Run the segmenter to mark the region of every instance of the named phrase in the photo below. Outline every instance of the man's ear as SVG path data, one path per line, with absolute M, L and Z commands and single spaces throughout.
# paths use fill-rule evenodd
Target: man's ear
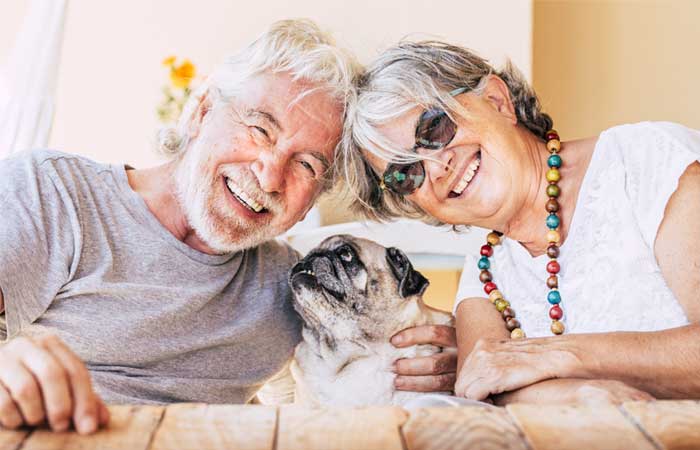
M 415 270 L 407 257 L 401 250 L 392 247 L 386 250 L 386 259 L 391 269 L 393 274 L 399 283 L 399 292 L 402 298 L 405 298 L 416 295 L 422 295 L 425 290 L 429 285 L 429 281 L 419 272 Z
M 497 111 L 512 121 L 514 124 L 517 123 L 517 117 L 511 97 L 510 91 L 506 83 L 499 77 L 493 74 L 487 76 L 486 84 L 482 93 L 482 97 L 488 101 Z
M 190 139 L 199 135 L 203 123 L 206 116 L 212 109 L 212 93 L 208 89 L 201 97 L 197 106 L 190 119 L 188 127 L 188 135 Z

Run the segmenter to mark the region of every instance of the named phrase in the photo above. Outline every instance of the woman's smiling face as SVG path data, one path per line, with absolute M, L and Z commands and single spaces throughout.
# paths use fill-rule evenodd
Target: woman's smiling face
M 467 118 L 457 114 L 452 114 L 457 126 L 456 134 L 448 146 L 436 152 L 419 148 L 418 152 L 423 156 L 431 155 L 432 159 L 423 160 L 426 174 L 425 180 L 419 189 L 406 197 L 433 217 L 447 224 L 490 225 L 506 223 L 517 211 L 527 187 L 526 169 L 528 165 L 527 153 L 522 151 L 522 139 L 507 87 L 498 77 L 490 76 L 481 95 L 471 93 L 461 94 L 454 98 L 469 112 Z M 424 109 L 417 107 L 400 117 L 382 126 L 379 130 L 388 141 L 396 143 L 399 148 L 410 149 L 415 145 L 415 133 L 417 122 Z M 383 174 L 388 162 L 366 151 L 364 156 L 377 173 Z

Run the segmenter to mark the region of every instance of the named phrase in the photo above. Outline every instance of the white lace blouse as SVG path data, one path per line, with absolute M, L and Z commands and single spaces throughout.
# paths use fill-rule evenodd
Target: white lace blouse
M 700 132 L 676 124 L 644 122 L 611 128 L 600 135 L 582 184 L 568 237 L 561 247 L 559 282 L 566 333 L 660 330 L 689 324 L 684 311 L 663 278 L 654 254 L 654 241 L 663 217 L 666 204 L 678 185 L 679 178 L 690 164 L 700 160 Z M 546 281 L 547 254 L 533 258 L 520 243 L 505 238 L 490 258 L 493 280 L 512 306 L 528 337 L 551 336 Z M 476 248 L 474 254 L 467 257 L 460 282 L 455 309 L 460 300 L 472 297 L 485 297 L 477 265 L 479 254 Z M 683 255 L 678 255 L 678 270 L 683 270 Z M 544 223 L 546 214 L 543 207 L 543 234 L 546 230 Z

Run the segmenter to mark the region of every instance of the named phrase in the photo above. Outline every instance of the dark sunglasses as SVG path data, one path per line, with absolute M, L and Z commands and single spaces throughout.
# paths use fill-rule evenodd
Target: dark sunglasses
M 415 152 L 419 147 L 431 150 L 438 150 L 447 146 L 457 133 L 457 126 L 442 108 L 433 108 L 423 112 L 419 118 L 415 133 L 415 144 L 411 150 Z M 390 163 L 386 168 L 380 180 L 380 187 L 382 191 L 387 189 L 400 195 L 409 195 L 420 187 L 425 179 L 425 168 L 422 160 L 406 164 L 398 163 Z M 449 93 L 452 97 L 470 90 L 466 86 L 454 90 Z

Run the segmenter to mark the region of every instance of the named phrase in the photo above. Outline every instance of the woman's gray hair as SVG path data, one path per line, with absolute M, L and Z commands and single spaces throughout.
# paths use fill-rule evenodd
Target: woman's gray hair
M 238 53 L 229 57 L 213 71 L 211 75 L 194 91 L 186 103 L 176 125 L 159 130 L 157 143 L 159 151 L 171 158 L 177 158 L 188 146 L 188 127 L 203 96 L 214 91 L 218 100 L 226 101 L 235 97 L 246 80 L 263 73 L 290 73 L 294 80 L 308 81 L 311 86 L 300 94 L 297 100 L 316 90 L 327 92 L 347 109 L 348 103 L 356 99 L 356 82 L 362 68 L 353 55 L 347 51 L 338 47 L 331 36 L 319 28 L 313 21 L 307 19 L 279 20 L 253 42 Z
M 403 42 L 383 52 L 369 67 L 360 81 L 356 100 L 348 111 L 349 128 L 343 140 L 343 175 L 353 200 L 353 209 L 373 220 L 385 221 L 403 217 L 418 219 L 433 225 L 443 225 L 404 197 L 387 190 L 379 190 L 379 178 L 361 153 L 369 152 L 389 162 L 404 163 L 431 158 L 431 156 L 421 156 L 406 149 L 401 149 L 383 135 L 379 128 L 418 106 L 423 108 L 440 107 L 452 117 L 456 114 L 466 117 L 470 114 L 449 93 L 456 88 L 468 88 L 468 92 L 480 94 L 484 88 L 488 75 L 495 74 L 505 82 L 509 90 L 518 121 L 536 136 L 543 139 L 545 134 L 552 126 L 552 119 L 542 111 L 537 96 L 519 71 L 509 61 L 501 71 L 495 70 L 486 60 L 467 49 L 437 41 Z

